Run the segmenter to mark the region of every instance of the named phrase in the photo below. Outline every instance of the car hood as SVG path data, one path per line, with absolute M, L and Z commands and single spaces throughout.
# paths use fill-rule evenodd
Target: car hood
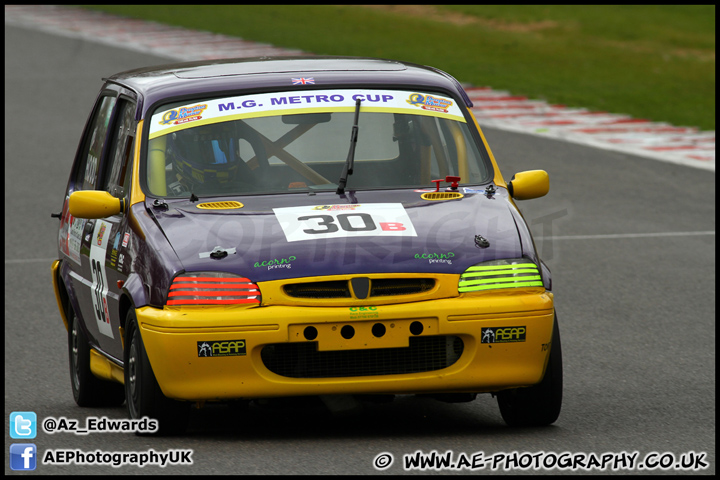
M 423 191 L 375 191 L 351 192 L 339 197 L 332 193 L 249 196 L 196 201 L 167 200 L 167 207 L 154 205 L 149 198 L 146 205 L 186 271 L 224 271 L 244 276 L 255 282 L 313 276 L 382 273 L 431 273 L 460 274 L 473 264 L 501 258 L 517 258 L 523 256 L 523 245 L 532 245 L 521 238 L 519 231 L 529 235 L 524 228 L 518 229 L 515 218 L 518 214 L 503 188 L 498 188 L 494 195 L 488 196 L 480 189 L 460 188 L 464 198 L 441 201 L 429 201 L 421 198 Z

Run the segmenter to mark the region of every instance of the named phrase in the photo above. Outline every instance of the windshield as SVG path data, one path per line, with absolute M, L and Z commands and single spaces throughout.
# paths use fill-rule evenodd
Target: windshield
M 489 181 L 488 161 L 483 159 L 459 107 L 453 99 L 436 94 L 411 91 L 355 89 L 335 89 L 257 94 L 161 106 L 151 116 L 146 163 L 146 183 L 152 195 L 166 197 L 202 196 L 336 190 L 344 167 L 350 146 L 357 98 L 361 100 L 353 174 L 347 178 L 347 190 L 432 187 L 431 181 L 451 175 L 461 177 L 460 184 L 479 184 Z

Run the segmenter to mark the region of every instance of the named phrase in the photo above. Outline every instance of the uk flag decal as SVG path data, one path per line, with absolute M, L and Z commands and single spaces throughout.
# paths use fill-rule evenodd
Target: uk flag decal
M 292 78 L 292 84 L 295 85 L 315 84 L 315 81 L 313 77 L 308 77 L 310 78 Z

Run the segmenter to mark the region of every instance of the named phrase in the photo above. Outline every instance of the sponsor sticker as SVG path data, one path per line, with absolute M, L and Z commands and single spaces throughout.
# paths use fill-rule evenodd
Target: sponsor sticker
M 379 316 L 378 307 L 374 306 L 370 306 L 368 307 L 349 307 L 349 313 L 350 311 L 349 318 L 350 320 L 367 319 L 378 318 Z
M 176 125 L 202 119 L 202 114 L 205 109 L 207 109 L 207 104 L 199 104 L 197 105 L 183 107 L 166 111 L 162 116 L 161 125 Z
M 107 225 L 106 223 L 102 222 L 101 221 L 101 226 L 99 231 L 97 234 L 97 245 L 99 246 L 103 245 L 103 237 L 105 233 Z
M 425 95 L 418 93 L 412 93 L 407 101 L 411 105 L 417 106 L 425 110 L 444 113 L 448 113 L 449 108 L 453 106 L 453 101 L 449 99 L 435 95 Z
M 380 204 L 335 205 L 290 207 L 273 209 L 276 217 L 282 228 L 288 242 L 309 240 L 365 236 L 417 236 L 412 222 L 401 203 L 394 203 Z
M 114 243 L 111 251 L 110 258 L 110 266 L 113 267 L 116 265 L 118 254 L 118 249 L 121 235 L 119 231 L 115 237 Z
M 413 258 L 423 260 L 427 259 L 429 264 L 442 263 L 452 265 L 452 259 L 456 255 L 452 252 L 445 253 L 429 253 L 415 254 Z
M 69 220 L 70 226 L 68 230 L 67 242 L 68 246 L 68 251 L 67 253 L 68 257 L 78 264 L 81 264 L 80 254 L 82 239 L 82 235 L 87 219 L 75 218 L 69 215 Z
M 267 267 L 267 271 L 268 270 L 280 268 L 292 269 L 292 262 L 298 258 L 294 256 L 290 256 L 287 258 L 283 258 L 277 259 L 277 258 L 255 262 L 254 268 Z
M 514 326 L 512 327 L 485 327 L 481 328 L 481 343 L 502 343 L 525 342 L 526 338 L 526 326 Z
M 381 112 L 415 114 L 441 117 L 465 123 L 465 119 L 460 108 L 451 99 L 433 95 L 409 91 L 364 89 L 324 89 L 320 90 L 262 93 L 209 100 L 201 104 L 192 103 L 176 108 L 158 111 L 152 117 L 149 138 L 151 139 L 197 125 L 204 125 L 234 120 L 272 115 L 282 115 L 324 112 L 354 112 L 357 99 L 361 100 L 361 112 Z M 299 78 L 308 84 L 313 78 Z
M 238 340 L 206 341 L 197 341 L 197 347 L 198 357 L 215 357 L 238 356 L 242 356 L 246 355 L 246 343 L 244 339 Z

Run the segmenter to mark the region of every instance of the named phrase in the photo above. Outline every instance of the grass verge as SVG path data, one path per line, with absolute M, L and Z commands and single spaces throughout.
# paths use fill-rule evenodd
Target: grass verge
M 342 55 L 390 58 L 435 66 L 448 72 L 461 81 L 477 86 L 488 86 L 556 104 L 631 115 L 635 117 L 715 130 L 715 5 L 618 5 L 566 6 L 400 5 L 396 6 L 284 5 L 239 5 L 217 6 L 178 5 L 104 5 L 92 9 L 201 30 L 211 31 L 323 55 Z

